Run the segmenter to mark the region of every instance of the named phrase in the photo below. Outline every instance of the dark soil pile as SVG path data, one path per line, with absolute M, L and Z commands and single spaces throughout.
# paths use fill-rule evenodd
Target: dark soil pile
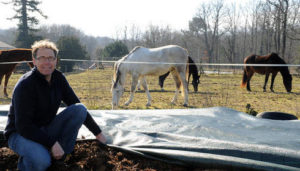
M 80 141 L 76 143 L 73 153 L 67 156 L 65 160 L 60 162 L 55 161 L 48 170 L 51 171 L 61 171 L 70 170 L 74 171 L 81 170 L 106 171 L 118 170 L 141 171 L 168 171 L 207 170 L 217 170 L 215 169 L 196 168 L 166 163 L 161 161 L 149 159 L 132 153 L 124 152 L 105 146 L 101 145 L 95 141 Z M 0 149 L 0 170 L 16 170 L 17 165 L 18 155 L 5 146 Z

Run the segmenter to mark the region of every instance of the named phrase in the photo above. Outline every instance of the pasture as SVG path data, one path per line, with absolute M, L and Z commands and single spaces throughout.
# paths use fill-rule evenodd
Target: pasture
M 248 92 L 245 88 L 240 88 L 242 77 L 242 69 L 236 69 L 237 73 L 233 74 L 207 74 L 201 75 L 198 93 L 194 93 L 194 92 L 190 81 L 189 90 L 189 108 L 200 108 L 220 106 L 231 108 L 239 111 L 246 112 L 246 108 L 247 104 L 250 104 L 251 108 L 258 113 L 266 111 L 277 111 L 291 113 L 300 117 L 300 77 L 293 75 L 293 86 L 292 93 L 287 93 L 282 82 L 281 74 L 277 75 L 274 85 L 274 89 L 275 93 L 271 92 L 269 88 L 270 84 L 270 80 L 267 85 L 267 92 L 263 92 L 262 88 L 264 81 L 264 76 L 256 74 L 252 77 L 251 84 L 252 92 Z M 70 73 L 66 74 L 68 80 L 82 102 L 90 109 L 111 109 L 111 101 L 112 97 L 111 90 L 113 71 L 112 66 L 104 69 L 87 70 L 79 72 Z M 169 75 L 164 84 L 165 92 L 161 92 L 158 82 L 158 77 L 146 77 L 152 98 L 152 106 L 146 108 L 147 97 L 143 90 L 137 92 L 133 101 L 129 106 L 124 106 L 125 101 L 128 99 L 131 79 L 128 75 L 125 88 L 125 93 L 121 99 L 119 109 L 172 109 L 183 108 L 183 97 L 179 95 L 177 104 L 173 105 L 170 102 L 174 95 L 175 87 L 173 79 Z M 0 104 L 9 104 L 10 102 L 13 88 L 21 74 L 12 74 L 8 87 L 9 98 L 4 97 L 3 92 L 0 92 Z M 4 87 L 1 84 L 1 89 Z

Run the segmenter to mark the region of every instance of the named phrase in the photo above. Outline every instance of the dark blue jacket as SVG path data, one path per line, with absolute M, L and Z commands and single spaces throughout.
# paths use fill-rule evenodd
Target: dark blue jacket
M 52 73 L 50 85 L 46 80 L 44 76 L 38 72 L 36 67 L 29 72 L 23 75 L 15 86 L 9 111 L 7 124 L 4 132 L 7 139 L 12 132 L 17 132 L 24 137 L 44 145 L 49 148 L 51 148 L 57 140 L 44 132 L 40 128 L 49 124 L 55 117 L 62 101 L 68 106 L 80 102 L 64 76 L 60 71 L 56 70 Z M 84 124 L 94 135 L 100 134 L 101 130 L 88 112 Z

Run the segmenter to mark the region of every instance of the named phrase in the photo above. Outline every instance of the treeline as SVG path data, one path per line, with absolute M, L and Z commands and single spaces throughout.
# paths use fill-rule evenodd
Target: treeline
M 300 0 L 277 0 L 255 1 L 245 1 L 239 5 L 221 0 L 214 0 L 207 3 L 203 3 L 197 10 L 197 12 L 189 22 L 189 30 L 173 31 L 168 27 L 151 26 L 142 34 L 136 26 L 124 27 L 124 32 L 118 38 L 123 40 L 130 49 L 136 45 L 143 45 L 147 47 L 155 47 L 168 44 L 178 44 L 188 49 L 191 54 L 198 62 L 221 63 L 242 63 L 245 56 L 252 54 L 266 54 L 271 52 L 275 52 L 285 59 L 287 63 L 300 64 L 300 13 Z
M 104 48 L 115 41 L 121 42 L 126 45 L 129 51 L 136 46 L 143 46 L 152 48 L 169 44 L 176 44 L 188 49 L 190 54 L 197 62 L 214 63 L 242 63 L 245 56 L 252 54 L 266 54 L 271 52 L 275 52 L 285 59 L 287 63 L 300 64 L 300 13 L 300 0 L 270 0 L 244 1 L 238 5 L 224 0 L 213 0 L 206 3 L 199 4 L 197 11 L 193 17 L 188 21 L 189 27 L 187 30 L 174 30 L 168 26 L 149 25 L 146 30 L 141 30 L 138 26 L 134 25 L 125 26 L 114 38 L 108 38 L 88 36 L 81 31 L 68 25 L 61 25 L 41 26 L 35 32 L 36 36 L 47 38 L 56 42 L 63 36 L 68 37 L 74 37 L 78 39 L 88 54 L 89 59 L 103 59 Z M 14 36 L 17 31 L 13 29 L 0 31 L 0 41 L 4 37 L 7 43 L 12 43 L 14 38 L 8 35 Z M 6 31 L 5 36 L 1 34 Z

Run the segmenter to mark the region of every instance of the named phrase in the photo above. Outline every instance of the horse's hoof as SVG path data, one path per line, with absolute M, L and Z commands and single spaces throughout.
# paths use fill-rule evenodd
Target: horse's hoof
M 146 106 L 147 107 L 151 106 L 152 105 L 147 103 Z
M 128 103 L 123 104 L 126 106 L 127 106 L 130 104 Z
M 183 104 L 184 107 L 188 107 L 188 105 L 187 104 Z

